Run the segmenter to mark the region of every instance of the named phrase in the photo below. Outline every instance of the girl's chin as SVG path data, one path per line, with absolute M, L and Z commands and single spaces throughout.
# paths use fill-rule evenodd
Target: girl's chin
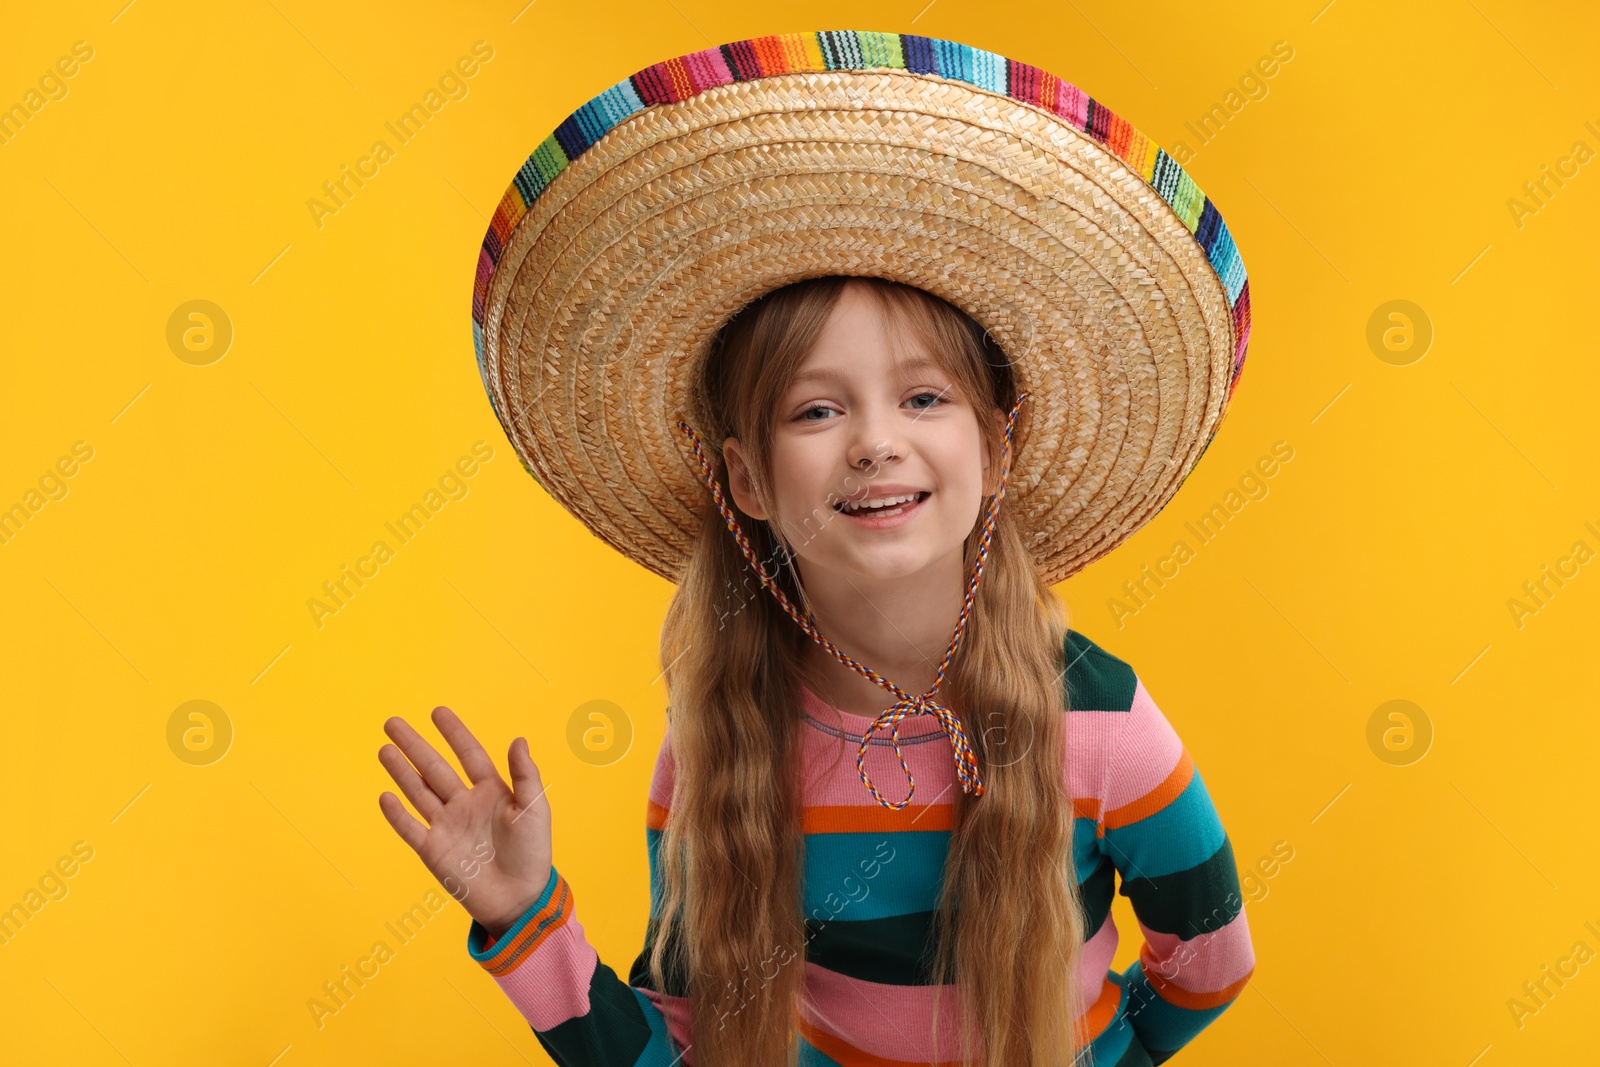
M 857 585 L 869 584 L 876 585 L 887 581 L 925 579 L 928 573 L 953 556 L 959 563 L 963 558 L 963 545 L 959 542 L 953 546 L 882 545 L 841 558 L 831 553 L 824 557 L 813 557 L 812 568 L 845 577 Z

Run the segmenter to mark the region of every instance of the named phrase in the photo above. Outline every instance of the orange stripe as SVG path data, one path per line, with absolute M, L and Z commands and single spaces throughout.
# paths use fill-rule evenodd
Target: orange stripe
M 1098 825 L 1100 813 L 1100 807 L 1098 798 L 1085 798 L 1073 797 L 1074 817 L 1079 818 L 1093 819 Z M 1098 832 L 1096 836 L 1101 836 Z
M 1159 974 L 1155 969 L 1160 964 L 1151 957 L 1148 942 L 1141 949 L 1140 957 L 1144 975 L 1154 991 L 1165 1001 L 1178 1007 L 1198 1011 L 1209 1010 L 1229 1003 L 1240 994 L 1254 972 L 1254 966 L 1241 978 L 1220 990 L 1214 991 L 1195 991 L 1187 990 Z
M 1108 978 L 1104 980 L 1101 992 L 1097 1000 L 1082 1017 L 1082 1024 L 1085 1028 L 1082 1040 L 1086 1043 L 1091 1042 L 1106 1030 L 1115 1017 L 1122 998 L 1122 989 Z
M 491 221 L 491 228 L 495 231 L 501 247 L 503 249 L 510 232 L 516 223 L 527 210 L 522 200 L 519 189 L 513 184 L 506 192 L 498 206 Z
M 672 86 L 672 97 L 674 101 L 681 101 L 693 95 L 694 91 L 693 86 L 682 57 L 675 57 L 666 61 L 663 65 L 670 78 Z
M 942 1061 L 934 1065 L 927 1060 L 907 1061 L 887 1058 L 863 1051 L 841 1039 L 818 1029 L 807 1020 L 802 1018 L 798 1020 L 797 1028 L 802 1037 L 825 1055 L 844 1067 L 964 1067 L 960 1061 Z
M 518 934 L 504 945 L 489 959 L 482 962 L 482 966 L 492 974 L 499 975 L 514 969 L 515 964 L 524 958 L 564 925 L 572 910 L 570 885 L 557 871 L 557 884 L 551 899 L 523 928 Z M 543 925 L 547 919 L 553 919 L 548 925 Z
M 953 825 L 953 806 L 948 804 L 934 805 L 910 805 L 900 810 L 886 809 L 880 806 L 806 806 L 802 812 L 803 833 L 873 833 L 907 831 L 950 831 Z
M 647 813 L 646 826 L 650 829 L 660 830 L 664 829 L 669 812 L 668 808 L 650 800 L 647 804 Z
M 1127 120 L 1116 114 L 1112 114 L 1109 121 L 1106 142 L 1113 152 L 1122 159 L 1127 160 L 1129 145 L 1134 131 Z
M 1063 82 L 1057 76 L 1041 70 L 1039 106 L 1053 113 L 1059 114 L 1064 95 Z
M 771 36 L 764 36 L 748 40 L 750 47 L 756 55 L 762 76 L 786 72 L 788 68 L 782 66 L 783 60 L 781 44 L 778 38 Z
M 1190 754 L 1185 747 L 1181 752 L 1179 761 L 1167 778 L 1142 797 L 1107 812 L 1104 823 L 1106 829 L 1115 829 L 1130 825 L 1165 808 L 1189 785 L 1194 773 L 1194 764 Z

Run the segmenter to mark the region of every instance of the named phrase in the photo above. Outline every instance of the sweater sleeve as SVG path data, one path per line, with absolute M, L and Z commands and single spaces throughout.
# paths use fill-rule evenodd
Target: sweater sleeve
M 1128 897 L 1145 938 L 1138 958 L 1122 972 L 1128 993 L 1127 1019 L 1154 1064 L 1162 1064 L 1190 1041 L 1237 998 L 1254 971 L 1255 960 L 1231 845 L 1193 758 L 1141 682 L 1136 682 L 1131 707 L 1115 743 L 1102 798 L 1101 846 L 1118 870 L 1121 894 Z
M 651 911 L 643 949 L 635 959 L 627 983 L 597 957 L 577 917 L 573 888 L 553 865 L 545 892 L 497 942 L 476 919 L 470 925 L 467 951 L 491 976 L 532 1028 L 538 1041 L 559 1067 L 692 1067 L 687 983 L 681 974 L 668 973 L 667 990 L 655 989 L 647 968 L 658 927 L 656 909 L 661 887 L 657 863 L 659 838 L 670 794 L 672 768 L 668 742 L 664 741 L 651 787 L 646 829 L 651 887 Z

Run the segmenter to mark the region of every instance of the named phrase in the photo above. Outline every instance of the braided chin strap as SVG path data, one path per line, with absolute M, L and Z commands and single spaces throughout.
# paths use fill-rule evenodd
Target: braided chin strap
M 900 749 L 899 724 L 907 715 L 933 715 L 950 738 L 956 770 L 964 793 L 982 795 L 984 790 L 975 755 L 957 716 L 935 698 L 949 664 L 961 642 L 987 556 L 1010 465 L 1012 437 L 1016 418 L 1029 393 L 1021 392 L 1009 412 L 1004 436 L 999 484 L 987 507 L 976 557 L 954 633 L 937 670 L 935 681 L 926 693 L 916 697 L 839 649 L 799 612 L 761 565 L 727 502 L 695 431 L 681 419 L 675 425 L 687 436 L 712 495 L 740 549 L 787 614 L 839 662 L 895 694 L 898 700 L 873 721 L 862 740 L 857 755 L 857 771 L 867 789 L 882 807 L 903 810 L 913 798 L 916 784 Z M 895 753 L 908 782 L 908 796 L 897 803 L 886 800 L 870 780 L 863 763 L 872 734 L 888 725 Z

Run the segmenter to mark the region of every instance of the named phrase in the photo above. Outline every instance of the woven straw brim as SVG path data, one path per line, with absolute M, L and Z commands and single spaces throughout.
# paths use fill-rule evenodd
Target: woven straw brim
M 1034 395 L 1018 419 L 1014 465 L 1003 506 L 1018 515 L 1045 579 L 1057 582 L 1120 544 L 1170 500 L 1217 430 L 1236 374 L 1236 339 L 1230 295 L 1191 227 L 1132 165 L 1055 113 L 958 80 L 901 70 L 797 71 L 715 86 L 626 117 L 569 163 L 532 202 L 503 245 L 484 299 L 482 369 L 498 415 L 526 467 L 560 503 L 606 542 L 661 576 L 677 581 L 711 501 L 675 419 L 708 425 L 690 399 L 710 338 L 737 309 L 776 286 L 823 274 L 872 275 L 907 283 L 942 297 L 986 326 L 1013 362 L 1018 386 Z

